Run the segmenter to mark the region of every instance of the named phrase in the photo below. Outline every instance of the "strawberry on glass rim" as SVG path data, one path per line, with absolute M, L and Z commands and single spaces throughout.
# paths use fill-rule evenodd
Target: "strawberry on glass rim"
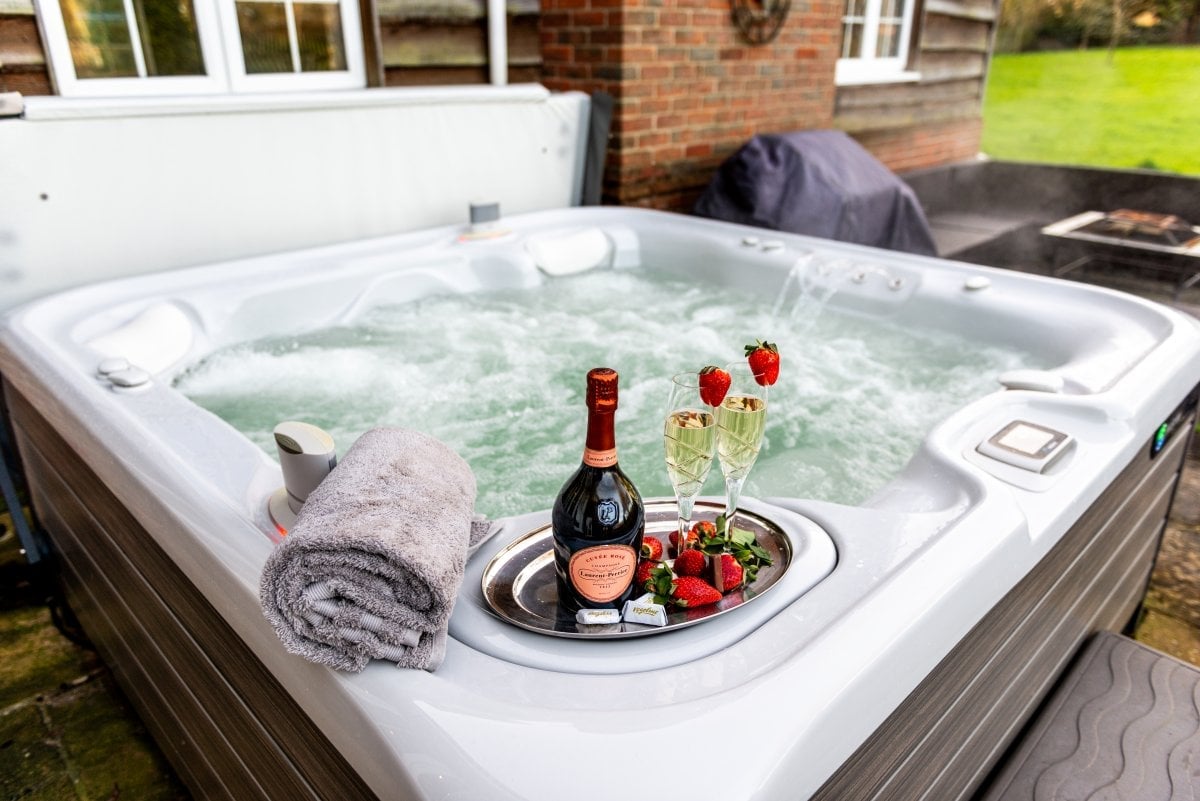
M 776 345 L 758 338 L 754 344 L 745 346 L 745 354 L 756 382 L 762 386 L 771 386 L 775 384 L 778 378 L 780 362 L 780 357 Z
M 720 406 L 726 395 L 731 385 L 731 377 L 728 372 L 718 367 L 710 365 L 701 369 L 699 373 L 699 392 L 701 399 L 705 404 L 715 407 Z

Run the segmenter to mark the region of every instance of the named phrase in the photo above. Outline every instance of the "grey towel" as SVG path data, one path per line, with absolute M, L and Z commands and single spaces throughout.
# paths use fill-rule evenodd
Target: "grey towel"
M 467 463 L 442 442 L 416 431 L 379 428 L 367 432 L 354 443 L 331 474 L 310 494 L 291 532 L 269 555 L 261 576 L 260 599 L 265 614 L 288 651 L 341 670 L 361 671 L 372 657 L 391 661 L 402 667 L 436 670 L 445 656 L 448 623 L 462 579 L 467 555 L 492 533 L 486 520 L 472 517 L 477 484 Z

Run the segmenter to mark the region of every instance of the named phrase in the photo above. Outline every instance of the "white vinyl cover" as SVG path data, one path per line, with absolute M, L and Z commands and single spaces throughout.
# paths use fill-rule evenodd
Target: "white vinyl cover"
M 22 118 L 0 119 L 0 303 L 0 311 L 49 292 L 101 280 L 252 255 L 372 237 L 466 221 L 471 201 L 499 202 L 502 215 L 579 205 L 589 100 L 581 93 L 553 94 L 538 85 L 426 89 L 389 89 L 251 98 L 100 100 L 29 97 Z

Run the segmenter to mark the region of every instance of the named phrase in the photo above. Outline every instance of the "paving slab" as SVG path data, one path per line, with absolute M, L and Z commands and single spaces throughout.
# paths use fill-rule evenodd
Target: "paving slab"
M 141 801 L 185 801 L 190 797 L 173 773 L 148 733 L 113 682 L 110 674 L 104 673 L 94 680 L 48 699 L 43 703 L 43 714 L 52 735 L 58 743 L 69 771 L 75 779 L 80 799 L 137 799 Z
M 62 801 L 77 798 L 71 778 L 66 770 L 57 745 L 49 735 L 36 704 L 31 703 L 0 711 L 0 799 L 27 799 L 39 801 Z
M 1146 609 L 1138 625 L 1135 636 L 1136 640 L 1193 665 L 1200 666 L 1200 629 L 1183 620 L 1154 609 Z

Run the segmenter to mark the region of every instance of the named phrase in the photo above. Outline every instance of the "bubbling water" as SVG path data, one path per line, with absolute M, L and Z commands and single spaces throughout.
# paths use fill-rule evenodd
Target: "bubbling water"
M 929 429 L 953 410 L 997 388 L 994 376 L 1010 368 L 1035 367 L 1028 354 L 937 331 L 913 331 L 827 308 L 818 314 L 777 313 L 758 296 L 640 271 L 600 271 L 551 281 L 536 290 L 508 290 L 428 297 L 417 302 L 371 309 L 348 326 L 241 343 L 214 352 L 182 373 L 174 383 L 182 393 L 232 425 L 273 456 L 272 430 L 280 420 L 302 420 L 329 430 L 342 454 L 365 430 L 382 425 L 419 429 L 446 442 L 470 463 L 479 482 L 478 511 L 494 517 L 549 508 L 562 484 L 579 464 L 585 435 L 584 378 L 588 368 L 604 365 L 618 370 L 621 378 L 617 431 L 620 465 L 644 496 L 670 496 L 661 436 L 672 374 L 742 359 L 742 346 L 760 336 L 777 343 L 782 355 L 781 379 L 770 389 L 765 442 L 744 487 L 743 496 L 797 496 L 857 505 L 898 473 Z M 719 470 L 712 470 L 703 493 L 724 494 Z

